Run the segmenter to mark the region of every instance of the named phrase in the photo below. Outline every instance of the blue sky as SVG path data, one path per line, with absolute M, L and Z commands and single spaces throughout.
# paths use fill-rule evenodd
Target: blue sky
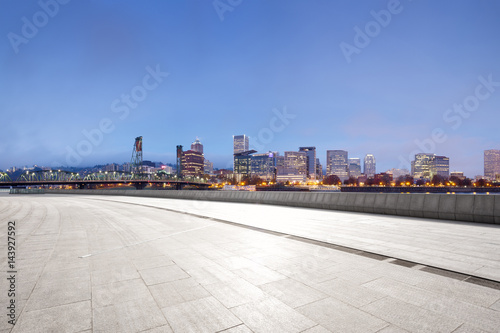
M 483 149 L 500 149 L 499 121 L 500 99 L 500 19 L 500 3 L 496 1 L 455 1 L 441 2 L 420 0 L 380 1 L 283 0 L 153 1 L 61 1 L 52 0 L 30 1 L 0 0 L 0 110 L 1 114 L 0 169 L 25 165 L 88 165 L 130 161 L 134 137 L 143 135 L 144 159 L 174 163 L 175 145 L 188 147 L 198 136 L 204 145 L 206 157 L 221 169 L 232 164 L 232 135 L 248 134 L 252 145 L 262 151 L 295 151 L 300 146 L 317 146 L 319 160 L 324 166 L 327 149 L 347 149 L 350 157 L 362 157 L 369 152 L 375 155 L 379 172 L 395 167 L 409 168 L 410 156 L 418 151 L 450 156 L 450 170 L 461 170 L 471 177 L 483 173 Z M 465 103 L 466 109 L 453 108 Z

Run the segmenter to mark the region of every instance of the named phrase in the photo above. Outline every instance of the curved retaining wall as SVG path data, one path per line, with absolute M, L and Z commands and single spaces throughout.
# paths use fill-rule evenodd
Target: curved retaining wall
M 383 193 L 295 192 L 279 192 L 209 191 L 199 191 L 191 190 L 187 191 L 161 190 L 47 190 L 46 193 L 69 194 L 84 194 L 153 197 L 177 199 L 200 200 L 232 202 L 253 203 L 336 210 L 428 218 L 475 222 L 479 223 L 500 224 L 500 195 L 439 194 L 399 193 Z

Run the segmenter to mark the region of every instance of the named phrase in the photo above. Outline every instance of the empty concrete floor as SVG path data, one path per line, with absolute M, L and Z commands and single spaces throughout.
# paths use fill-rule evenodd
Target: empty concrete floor
M 292 234 L 325 240 L 409 260 L 406 255 L 415 251 L 422 254 L 414 259 L 441 257 L 444 266 L 452 259 L 455 270 L 470 273 L 487 272 L 492 279 L 498 278 L 499 228 L 495 227 L 370 215 L 266 206 L 196 202 L 144 198 L 38 195 L 0 195 L 1 251 L 2 268 L 7 266 L 7 221 L 16 221 L 17 235 L 16 263 L 17 267 L 16 294 L 18 322 L 13 328 L 2 314 L 0 332 L 335 332 L 498 332 L 500 328 L 500 290 L 454 278 L 420 270 L 420 265 L 409 267 L 295 239 L 284 234 Z M 280 234 L 267 233 L 173 211 L 177 210 L 277 230 Z M 7 280 L 1 278 L 0 293 L 2 308 L 7 304 Z

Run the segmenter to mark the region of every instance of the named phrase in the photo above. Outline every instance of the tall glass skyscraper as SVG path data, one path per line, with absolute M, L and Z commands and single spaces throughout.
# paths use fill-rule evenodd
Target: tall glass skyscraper
M 373 177 L 376 173 L 376 161 L 374 155 L 370 154 L 367 154 L 364 159 L 364 174 L 368 177 Z
M 249 150 L 249 140 L 248 136 L 244 135 L 237 135 L 233 136 L 233 154 L 241 153 Z
M 487 179 L 491 180 L 495 180 L 497 174 L 500 175 L 500 150 L 495 149 L 491 149 L 489 150 L 485 150 L 484 153 L 484 174 Z
M 307 177 L 310 179 L 317 179 L 316 170 L 316 147 L 299 147 L 299 151 L 301 152 L 305 152 L 307 161 L 306 160 L 307 166 Z
M 251 174 L 258 176 L 266 180 L 271 180 L 275 179 L 276 175 L 276 161 L 277 153 L 273 152 L 269 152 L 267 153 L 255 154 L 251 156 Z
M 349 176 L 352 177 L 357 178 L 361 176 L 361 163 L 360 158 L 350 158 L 348 159 L 349 163 Z

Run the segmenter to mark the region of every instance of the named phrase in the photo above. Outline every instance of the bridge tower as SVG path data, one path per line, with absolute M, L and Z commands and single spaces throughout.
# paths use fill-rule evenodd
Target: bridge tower
M 132 156 L 131 161 L 131 170 L 134 174 L 134 178 L 141 178 L 142 176 L 143 155 L 142 144 L 142 136 L 140 136 L 135 138 L 135 142 L 133 148 Z

